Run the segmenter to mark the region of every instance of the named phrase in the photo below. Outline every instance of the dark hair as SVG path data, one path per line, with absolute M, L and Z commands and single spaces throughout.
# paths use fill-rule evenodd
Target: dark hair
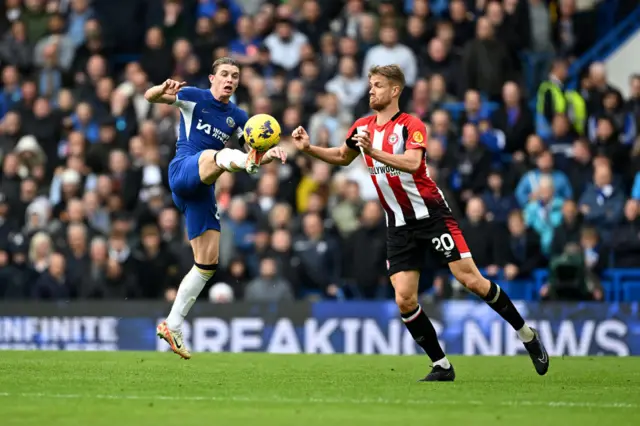
M 237 67 L 238 69 L 240 68 L 239 64 L 235 59 L 228 57 L 222 57 L 215 60 L 212 65 L 212 74 L 215 75 L 219 66 L 222 65 L 229 65 Z

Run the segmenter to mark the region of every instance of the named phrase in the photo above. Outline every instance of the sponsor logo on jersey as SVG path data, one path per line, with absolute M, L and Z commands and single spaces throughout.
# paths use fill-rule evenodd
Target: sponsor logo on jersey
M 227 125 L 232 128 L 235 127 L 235 122 L 233 118 L 231 117 L 227 117 L 226 122 Z
M 424 141 L 424 138 L 421 132 L 419 131 L 415 131 L 412 136 L 414 143 L 419 144 L 417 145 L 422 145 Z
M 203 123 L 201 118 L 196 125 L 196 130 L 202 131 L 208 135 L 213 137 L 213 138 L 217 139 L 223 143 L 225 143 L 229 140 L 231 136 L 217 128 L 213 127 L 209 124 Z
M 370 174 L 373 175 L 388 174 L 391 176 L 397 176 L 401 174 L 402 173 L 398 170 L 386 165 L 382 166 L 368 167 Z

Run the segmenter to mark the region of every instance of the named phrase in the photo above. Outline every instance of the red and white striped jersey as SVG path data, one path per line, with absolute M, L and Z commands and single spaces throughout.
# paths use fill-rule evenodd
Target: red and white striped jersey
M 416 172 L 412 174 L 400 171 L 375 160 L 355 146 L 356 142 L 352 139 L 355 134 L 368 130 L 372 143 L 373 148 L 397 155 L 402 155 L 408 149 L 420 149 L 425 150 L 428 136 L 425 124 L 419 119 L 406 113 L 398 112 L 389 122 L 382 126 L 377 125 L 375 115 L 361 118 L 354 123 L 349 131 L 346 143 L 350 148 L 361 151 L 367 165 L 382 206 L 386 213 L 387 225 L 391 227 L 398 227 L 414 221 L 435 216 L 443 208 L 450 210 L 441 191 L 430 177 L 427 166 L 425 152 L 420 166 Z

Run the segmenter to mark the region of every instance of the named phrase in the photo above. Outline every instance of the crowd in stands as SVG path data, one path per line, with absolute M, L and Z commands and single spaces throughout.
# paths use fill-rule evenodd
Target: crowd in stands
M 408 86 L 402 94 L 402 109 L 423 119 L 429 126 L 428 160 L 430 172 L 444 193 L 461 226 L 478 266 L 491 275 L 510 280 L 528 278 L 536 268 L 551 267 L 559 282 L 567 281 L 560 268 L 573 265 L 581 278 L 571 297 L 602 300 L 597 277 L 607 267 L 635 267 L 640 259 L 640 75 L 629 76 L 628 99 L 609 83 L 604 65 L 596 62 L 580 75 L 577 90 L 568 90 L 570 63 L 595 44 L 602 4 L 594 0 L 369 0 L 288 0 L 4 0 L 0 12 L 0 166 L 0 299 L 173 299 L 179 281 L 194 263 L 180 215 L 173 205 L 167 183 L 167 166 L 174 153 L 179 111 L 168 105 L 151 105 L 142 97 L 147 88 L 169 77 L 206 89 L 212 60 L 224 56 L 234 56 L 242 65 L 241 84 L 233 100 L 251 114 L 270 113 L 280 121 L 290 160 L 287 165 L 269 164 L 255 177 L 244 173 L 224 174 L 215 185 L 223 222 L 219 271 L 209 285 L 225 282 L 237 300 L 268 301 L 308 298 L 390 298 L 392 291 L 386 274 L 385 219 L 364 162 L 356 161 L 349 168 L 335 168 L 296 154 L 287 135 L 300 124 L 308 129 L 314 144 L 339 147 L 354 119 L 369 113 L 366 74 L 372 64 L 398 63 L 404 69 Z M 455 297 L 457 288 L 441 265 L 433 265 L 425 252 L 424 286 L 438 297 Z M 623 18 L 636 2 L 618 0 L 613 22 Z M 559 297 L 554 285 L 542 289 L 541 298 Z

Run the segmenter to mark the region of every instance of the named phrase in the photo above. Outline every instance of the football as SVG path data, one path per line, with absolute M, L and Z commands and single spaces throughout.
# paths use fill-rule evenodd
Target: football
M 273 117 L 267 114 L 258 114 L 251 117 L 247 122 L 244 128 L 244 134 L 245 142 L 252 148 L 259 152 L 265 152 L 279 143 L 281 135 L 281 127 L 277 120 Z

